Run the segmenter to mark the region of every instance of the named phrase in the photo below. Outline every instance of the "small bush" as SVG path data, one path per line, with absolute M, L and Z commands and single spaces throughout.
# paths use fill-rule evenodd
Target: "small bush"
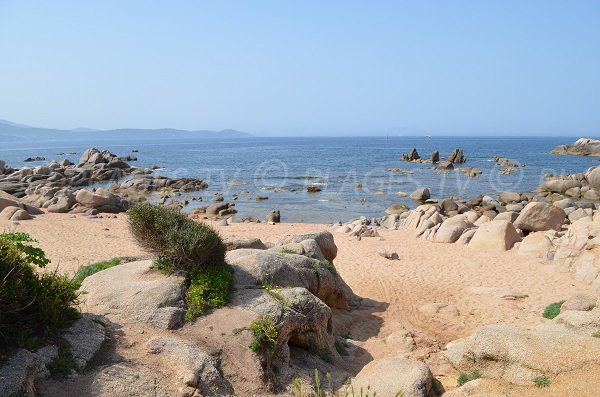
M 228 301 L 231 290 L 234 282 L 233 269 L 227 263 L 220 266 L 211 266 L 200 268 L 192 272 L 189 277 L 190 283 L 186 297 L 187 304 L 186 321 L 192 321 L 202 314 L 208 309 L 213 309 L 225 306 Z
M 49 371 L 52 378 L 59 379 L 63 379 L 68 377 L 75 368 L 75 363 L 69 347 L 63 340 L 58 347 L 58 356 L 51 362 L 45 365 Z
M 40 345 L 45 338 L 55 335 L 59 329 L 69 324 L 71 320 L 77 318 L 79 314 L 74 307 L 78 302 L 77 285 L 68 277 L 55 272 L 38 274 L 33 266 L 44 266 L 49 262 L 45 256 L 43 251 L 26 243 L 35 241 L 25 234 L 21 234 L 16 240 L 14 234 L 0 234 L 0 353 L 6 353 L 9 349 L 17 347 L 34 348 Z
M 106 261 L 104 261 L 88 264 L 80 267 L 72 280 L 80 286 L 84 279 L 98 272 L 121 264 L 122 258 L 117 257 Z
M 262 316 L 251 322 L 249 327 L 254 336 L 254 340 L 251 342 L 250 347 L 254 352 L 258 352 L 262 348 L 269 348 L 273 349 L 276 347 L 278 336 L 278 328 L 273 318 L 266 316 Z
M 458 385 L 461 386 L 468 382 L 473 380 L 478 379 L 482 376 L 481 375 L 479 371 L 476 370 L 470 373 L 471 374 L 462 373 L 458 376 L 457 381 Z
M 335 343 L 335 347 L 337 352 L 342 356 L 348 356 L 348 352 L 345 344 L 341 342 L 336 340 Z
M 550 381 L 546 376 L 542 375 L 541 375 L 533 378 L 533 381 L 537 387 L 541 388 L 549 386 L 551 382 Z
M 544 318 L 549 319 L 553 319 L 559 315 L 560 313 L 561 307 L 565 301 L 563 300 L 556 302 L 551 304 L 546 307 L 542 315 Z
M 158 259 L 156 265 L 162 270 L 170 273 L 178 270 L 187 271 L 192 271 L 207 265 L 218 265 L 224 263 L 224 259 L 226 248 L 219 235 L 213 228 L 206 224 L 193 221 L 177 210 L 162 206 L 158 206 L 147 203 L 141 203 L 133 206 L 128 212 L 129 226 L 133 236 L 140 246 L 156 255 Z
M 600 338 L 600 331 L 597 332 L 593 334 L 593 337 L 598 338 Z

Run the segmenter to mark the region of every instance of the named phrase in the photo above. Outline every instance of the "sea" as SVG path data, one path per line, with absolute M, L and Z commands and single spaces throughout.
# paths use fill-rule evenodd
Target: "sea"
M 238 209 L 237 218 L 254 217 L 262 220 L 270 210 L 280 210 L 282 222 L 328 223 L 348 220 L 363 215 L 369 217 L 382 216 L 386 207 L 402 202 L 412 208 L 418 205 L 408 197 L 401 197 L 398 192 L 410 193 L 421 186 L 429 188 L 432 198 L 456 197 L 463 200 L 481 194 L 496 196 L 502 191 L 529 192 L 536 188 L 548 172 L 555 175 L 580 172 L 599 164 L 599 158 L 555 155 L 549 152 L 557 145 L 573 143 L 577 137 L 384 137 L 338 137 L 201 139 L 189 138 L 168 140 L 152 138 L 129 141 L 124 136 L 117 140 L 98 137 L 67 141 L 61 140 L 0 142 L 0 158 L 13 168 L 44 164 L 53 159 L 69 159 L 76 164 L 86 147 L 106 149 L 120 156 L 134 155 L 139 159 L 129 164 L 138 167 L 160 166 L 156 174 L 172 177 L 194 177 L 206 181 L 209 188 L 180 197 L 191 202 L 185 211 L 211 203 L 215 194 L 221 194 Z M 462 149 L 467 160 L 463 166 L 481 169 L 483 174 L 474 178 L 457 171 L 443 173 L 432 168 L 432 164 L 402 162 L 400 156 L 415 147 L 423 158 L 429 158 L 432 151 L 438 150 L 443 161 L 456 148 Z M 506 175 L 501 174 L 502 169 L 492 160 L 495 155 L 507 158 L 523 166 L 516 172 Z M 43 156 L 47 161 L 25 163 L 24 158 Z M 323 190 L 315 193 L 306 192 L 307 186 L 318 186 Z M 389 172 L 388 168 L 402 168 L 411 174 Z M 257 201 L 256 195 L 267 196 L 267 200 Z M 202 201 L 192 201 L 193 197 L 202 197 Z

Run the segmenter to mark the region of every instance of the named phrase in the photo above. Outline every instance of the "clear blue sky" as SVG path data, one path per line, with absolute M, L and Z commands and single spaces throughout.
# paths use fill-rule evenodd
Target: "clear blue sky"
M 58 128 L 88 127 L 106 129 L 118 127 L 204 129 L 232 128 L 261 135 L 423 135 L 600 135 L 600 1 L 503 1 L 206 1 L 0 1 L 0 118 L 31 125 Z

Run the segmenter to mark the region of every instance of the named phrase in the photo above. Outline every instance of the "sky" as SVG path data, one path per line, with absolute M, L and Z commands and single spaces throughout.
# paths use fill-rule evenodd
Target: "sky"
M 0 0 L 0 119 L 49 128 L 126 128 L 235 129 L 265 136 L 384 135 L 524 135 L 600 136 L 600 1 L 511 0 L 461 1 L 188 1 L 61 1 Z

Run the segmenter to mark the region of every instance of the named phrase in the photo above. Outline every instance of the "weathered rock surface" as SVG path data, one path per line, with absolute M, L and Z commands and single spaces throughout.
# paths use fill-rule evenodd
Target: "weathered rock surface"
M 555 148 L 550 152 L 554 154 L 565 155 L 592 156 L 600 156 L 600 140 L 591 139 L 587 138 L 579 138 L 574 144 L 570 145 L 560 145 Z
M 362 390 L 366 391 L 369 386 L 371 391 L 377 393 L 377 396 L 388 397 L 392 397 L 397 396 L 400 391 L 406 396 L 425 397 L 434 395 L 432 388 L 432 381 L 433 377 L 431 372 L 427 365 L 421 362 L 402 358 L 387 357 L 370 361 L 356 376 L 352 382 L 354 390 Z
M 501 251 L 509 250 L 513 247 L 515 243 L 521 241 L 521 237 L 517 232 L 514 226 L 509 222 L 505 220 L 498 220 L 494 219 L 481 225 L 474 234 L 469 243 L 469 247 L 480 250 Z
M 536 331 L 520 331 L 505 325 L 491 325 L 480 328 L 472 335 L 465 339 L 452 342 L 447 345 L 445 355 L 454 367 L 463 372 L 467 373 L 477 370 L 486 378 L 503 379 L 514 384 L 529 384 L 535 376 L 542 375 L 551 376 L 590 365 L 600 363 L 600 339 L 596 338 L 552 332 Z
M 281 245 L 288 243 L 295 242 L 301 242 L 305 240 L 311 239 L 316 241 L 320 248 L 326 260 L 333 263 L 334 260 L 337 255 L 337 247 L 335 244 L 333 235 L 329 232 L 325 231 L 320 231 L 322 232 L 317 232 L 298 235 L 284 237 L 280 242 Z
M 104 326 L 95 321 L 89 314 L 85 314 L 77 320 L 64 332 L 63 337 L 69 345 L 72 356 L 77 370 L 79 371 L 83 370 L 98 351 L 104 342 L 106 336 Z
M 100 315 L 104 315 L 110 319 L 133 320 L 148 323 L 161 328 L 172 329 L 182 326 L 184 313 L 184 278 L 180 276 L 166 276 L 157 270 L 151 269 L 152 261 L 146 260 L 119 265 L 89 276 L 83 282 L 81 288 L 82 305 L 89 312 Z
M 197 389 L 206 397 L 217 397 L 233 395 L 232 387 L 219 371 L 219 360 L 200 349 L 197 345 L 185 340 L 174 337 L 166 336 L 157 336 L 151 338 L 146 344 L 146 348 L 151 354 L 155 354 L 160 356 L 167 367 L 173 368 L 177 379 L 183 384 Z
M 269 250 L 240 249 L 242 250 L 229 251 L 226 256 L 227 263 L 231 264 L 235 270 L 235 288 L 258 287 L 265 285 L 275 285 L 281 287 L 303 287 L 328 305 L 335 308 L 348 308 L 350 301 L 354 296 L 350 288 L 337 273 L 332 273 L 329 267 L 324 265 L 318 260 L 301 255 L 280 253 Z
M 424 201 L 430 199 L 431 195 L 431 194 L 428 188 L 417 188 L 412 194 L 411 192 L 410 198 L 416 201 Z
M 515 228 L 518 228 L 525 231 L 543 231 L 552 229 L 555 230 L 560 230 L 565 220 L 566 215 L 564 210 L 555 206 L 546 203 L 538 202 L 531 202 L 524 207 L 519 216 L 514 223 Z

